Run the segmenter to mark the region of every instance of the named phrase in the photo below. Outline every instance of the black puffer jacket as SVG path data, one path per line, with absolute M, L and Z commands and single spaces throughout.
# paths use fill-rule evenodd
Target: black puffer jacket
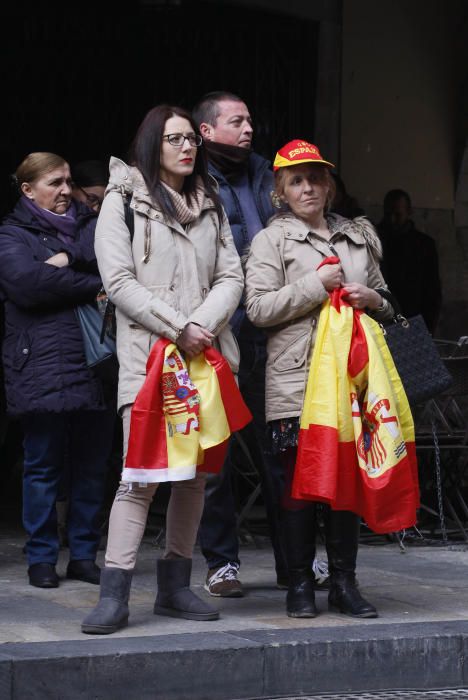
M 58 239 L 56 231 L 37 219 L 20 199 L 13 212 L 4 219 L 0 228 L 0 293 L 4 299 L 5 321 L 3 348 L 3 359 L 8 412 L 13 415 L 42 412 L 56 412 L 104 408 L 102 386 L 86 366 L 83 342 L 75 311 L 76 306 L 94 299 L 101 286 L 94 253 L 94 234 L 96 214 L 83 205 L 77 204 L 77 225 L 75 243 L 67 244 Z M 69 266 L 60 268 L 44 263 L 48 258 L 60 251 L 68 252 L 71 261 Z

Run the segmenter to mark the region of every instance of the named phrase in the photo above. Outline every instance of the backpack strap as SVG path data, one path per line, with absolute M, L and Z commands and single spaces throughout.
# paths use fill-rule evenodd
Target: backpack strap
M 125 223 L 130 233 L 130 241 L 133 242 L 134 234 L 134 213 L 127 198 L 124 198 L 124 209 Z
M 133 242 L 134 234 L 134 212 L 130 206 L 131 192 L 127 191 L 123 186 L 120 189 L 124 206 L 124 217 L 125 223 L 130 233 L 130 241 Z
M 115 338 L 116 332 L 115 305 L 108 299 L 107 299 L 104 312 L 100 335 L 100 343 L 103 343 L 106 335 Z M 130 242 L 133 243 L 134 233 L 134 212 L 130 206 L 130 199 L 129 194 L 122 189 L 121 191 L 124 207 L 124 216 L 125 222 L 130 234 Z

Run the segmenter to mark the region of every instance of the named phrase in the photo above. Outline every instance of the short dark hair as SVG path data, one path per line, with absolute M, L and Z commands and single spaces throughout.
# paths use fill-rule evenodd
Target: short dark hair
M 109 175 L 108 166 L 103 162 L 99 160 L 89 160 L 85 161 L 82 161 L 72 166 L 71 170 L 74 183 L 79 187 L 106 186 L 109 179 Z
M 384 213 L 390 211 L 393 206 L 398 200 L 403 199 L 405 200 L 409 209 L 411 210 L 412 206 L 410 195 L 405 191 L 401 189 L 392 189 L 385 194 L 383 205 Z
M 207 123 L 214 127 L 220 114 L 219 103 L 225 101 L 243 102 L 244 100 L 237 95 L 227 91 L 214 91 L 204 95 L 197 103 L 192 111 L 193 117 L 198 126 L 203 123 Z
M 139 127 L 131 147 L 131 163 L 136 166 L 143 176 L 150 195 L 155 201 L 164 215 L 171 219 L 175 219 L 175 211 L 171 200 L 161 182 L 160 174 L 161 168 L 161 151 L 165 124 L 170 117 L 178 116 L 187 120 L 196 134 L 200 135 L 198 127 L 189 112 L 179 107 L 163 104 L 153 108 L 147 113 Z M 197 188 L 197 179 L 201 178 L 207 195 L 213 201 L 220 225 L 223 219 L 223 212 L 218 195 L 215 191 L 212 178 L 208 175 L 207 158 L 203 143 L 196 151 L 194 171 L 184 179 L 183 191 L 190 202 Z

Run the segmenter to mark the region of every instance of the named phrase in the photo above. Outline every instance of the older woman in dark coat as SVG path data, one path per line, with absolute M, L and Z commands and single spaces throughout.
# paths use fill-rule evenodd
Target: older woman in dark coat
M 113 417 L 105 402 L 101 383 L 86 365 L 83 341 L 75 310 L 78 305 L 94 300 L 101 286 L 94 254 L 94 232 L 97 215 L 84 205 L 72 201 L 70 167 L 61 157 L 50 153 L 31 153 L 17 168 L 16 177 L 21 196 L 15 208 L 4 220 L 0 228 L 0 286 L 5 302 L 5 329 L 3 356 L 8 413 L 21 417 L 24 434 L 23 520 L 28 536 L 27 548 L 30 584 L 41 587 L 57 587 L 58 577 L 55 569 L 59 548 L 55 505 L 61 476 L 66 462 L 70 471 L 68 534 L 70 553 L 67 576 L 95 583 L 99 582 L 99 571 L 95 559 L 100 537 L 99 518 L 104 492 L 106 463 L 112 437 Z

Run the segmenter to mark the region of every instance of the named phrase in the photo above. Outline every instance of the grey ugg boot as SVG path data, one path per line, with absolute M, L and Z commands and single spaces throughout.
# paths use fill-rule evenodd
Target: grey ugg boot
M 158 559 L 157 564 L 157 573 L 158 591 L 154 607 L 154 614 L 162 615 L 193 620 L 215 620 L 219 618 L 219 612 L 194 594 L 189 588 L 192 564 L 192 560 L 185 558 L 177 559 Z
M 129 613 L 128 602 L 133 571 L 106 567 L 101 569 L 100 588 L 100 598 L 98 604 L 87 616 L 84 620 L 81 627 L 83 633 L 90 634 L 110 634 L 127 625 Z

